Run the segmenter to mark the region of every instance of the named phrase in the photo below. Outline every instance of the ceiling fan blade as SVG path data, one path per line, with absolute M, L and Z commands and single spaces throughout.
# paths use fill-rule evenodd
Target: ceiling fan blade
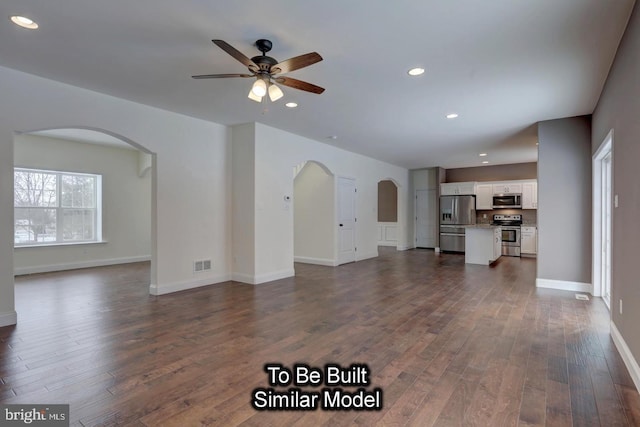
M 206 75 L 196 75 L 191 77 L 194 79 L 202 79 L 221 78 L 227 78 L 240 77 L 245 78 L 254 77 L 254 75 L 250 74 L 210 74 Z
M 231 56 L 240 62 L 253 71 L 257 71 L 259 68 L 257 64 L 255 64 L 252 60 L 236 49 L 224 41 L 215 39 L 211 41 Z
M 290 77 L 286 77 L 282 76 L 282 77 L 273 78 L 276 82 L 286 86 L 305 91 L 317 94 L 322 94 L 325 90 L 324 88 L 317 86 L 313 84 L 296 79 Z
M 295 57 L 289 59 L 272 66 L 270 70 L 270 74 L 285 73 L 290 72 L 298 69 L 303 68 L 323 60 L 323 58 L 316 52 L 312 52 L 306 54 Z

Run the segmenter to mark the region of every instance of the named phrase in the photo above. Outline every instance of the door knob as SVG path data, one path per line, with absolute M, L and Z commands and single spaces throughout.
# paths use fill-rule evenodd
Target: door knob
M 343 224 L 339 224 L 340 227 L 343 227 Z

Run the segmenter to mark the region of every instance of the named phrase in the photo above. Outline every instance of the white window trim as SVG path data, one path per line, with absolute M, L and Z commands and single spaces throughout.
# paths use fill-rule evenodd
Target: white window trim
M 79 175 L 95 177 L 96 181 L 96 192 L 95 196 L 96 204 L 94 215 L 95 229 L 95 239 L 91 240 L 63 241 L 47 242 L 35 243 L 31 242 L 22 244 L 16 244 L 14 239 L 14 249 L 42 247 L 69 246 L 93 244 L 103 244 L 108 242 L 103 239 L 102 226 L 103 209 L 102 208 L 102 175 L 97 173 L 77 172 L 65 170 L 58 170 L 44 169 L 29 167 L 15 166 L 13 171 L 25 171 L 34 172 L 55 174 L 59 177 L 62 175 Z M 57 193 L 56 197 L 59 205 L 61 200 L 61 185 L 57 184 L 56 189 Z M 56 229 L 60 230 L 62 226 L 62 220 L 61 215 L 57 215 L 57 225 Z M 62 211 L 74 208 L 66 208 L 58 206 L 49 209 L 54 209 L 57 211 Z M 14 209 L 21 208 L 14 205 Z

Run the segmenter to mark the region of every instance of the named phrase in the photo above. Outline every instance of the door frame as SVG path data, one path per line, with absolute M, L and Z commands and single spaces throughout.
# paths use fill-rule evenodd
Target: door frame
M 602 160 L 609 154 L 611 154 L 611 191 L 613 194 L 613 161 L 614 139 L 614 131 L 611 129 L 596 152 L 593 154 L 592 161 L 592 230 L 593 234 L 592 251 L 592 269 L 593 295 L 599 297 L 603 297 L 603 288 L 604 284 L 602 278 L 603 274 L 602 267 L 604 255 L 602 249 L 603 242 L 602 193 Z M 611 244 L 609 257 L 612 260 L 613 245 Z M 610 275 L 609 280 L 610 286 L 612 283 L 612 278 Z M 612 229 L 612 221 L 608 226 Z M 614 207 L 610 207 L 612 212 Z

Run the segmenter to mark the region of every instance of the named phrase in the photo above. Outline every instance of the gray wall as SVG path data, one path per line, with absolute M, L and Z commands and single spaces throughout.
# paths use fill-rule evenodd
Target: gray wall
M 410 181 L 411 189 L 410 193 L 411 209 L 410 221 L 412 228 L 413 241 L 414 247 L 416 242 L 415 229 L 415 195 L 417 190 L 435 190 L 436 198 L 436 212 L 439 212 L 440 183 L 445 182 L 445 176 L 446 170 L 438 167 L 432 168 L 410 170 Z M 436 217 L 436 246 L 439 246 L 439 222 Z
M 533 179 L 537 179 L 537 165 L 534 161 L 530 163 L 524 163 L 474 167 L 451 169 L 447 169 L 446 174 L 446 178 L 447 182 L 493 181 L 508 180 Z
M 574 282 L 591 283 L 592 234 L 591 215 L 592 208 L 591 169 L 591 121 L 589 116 L 578 117 L 540 122 L 538 126 L 539 145 L 538 150 L 538 257 L 537 278 Z
M 640 324 L 640 288 L 638 276 L 638 242 L 640 242 L 640 117 L 640 7 L 637 2 L 632 14 L 601 96 L 593 115 L 592 152 L 596 151 L 610 130 L 614 129 L 613 156 L 613 192 L 619 196 L 619 207 L 613 210 L 612 273 L 612 285 L 611 310 L 613 321 L 633 354 L 636 361 L 640 361 L 640 334 L 637 329 Z M 619 299 L 624 301 L 622 314 L 619 313 Z

